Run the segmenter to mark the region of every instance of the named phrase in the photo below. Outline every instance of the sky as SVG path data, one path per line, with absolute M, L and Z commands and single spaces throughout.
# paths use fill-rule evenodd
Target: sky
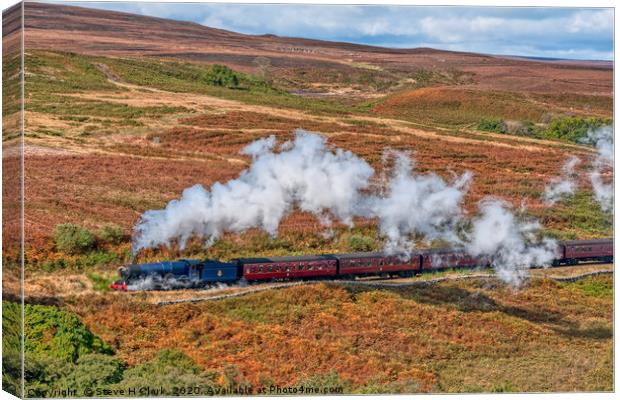
M 266 4 L 237 4 L 118 2 L 110 3 L 74 2 L 70 4 L 194 22 L 204 25 L 249 34 L 272 34 L 283 36 L 300 37 L 402 48 L 428 47 L 447 50 L 466 51 L 490 54 L 573 59 L 613 60 L 613 8 L 573 8 L 477 7 L 324 5 Z

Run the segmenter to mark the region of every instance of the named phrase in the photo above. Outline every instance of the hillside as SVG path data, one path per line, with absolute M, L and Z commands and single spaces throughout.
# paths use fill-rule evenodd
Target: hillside
M 535 279 L 517 291 L 496 279 L 442 281 L 422 287 L 377 289 L 326 283 L 253 293 L 234 298 L 193 304 L 160 304 L 215 293 L 241 293 L 245 288 L 234 285 L 198 293 L 190 291 L 112 293 L 107 285 L 118 278 L 117 268 L 128 263 L 180 258 L 230 259 L 244 257 L 375 251 L 387 243 L 376 216 L 354 215 L 353 226 L 337 221 L 327 228 L 322 217 L 292 206 L 280 223 L 277 236 L 256 228 L 224 234 L 208 248 L 196 237 L 182 250 L 177 242 L 132 254 L 133 228 L 147 210 L 160 210 L 194 184 L 209 187 L 235 179 L 253 164 L 253 155 L 241 152 L 247 145 L 273 135 L 278 145 L 293 138 L 298 127 L 322 135 L 329 150 L 349 155 L 375 171 L 363 193 L 381 193 L 397 162 L 389 156 L 399 150 L 414 163 L 416 176 L 451 182 L 463 174 L 472 173 L 459 210 L 465 219 L 477 215 L 482 198 L 500 199 L 517 219 L 540 222 L 540 236 L 562 240 L 613 237 L 613 216 L 599 205 L 589 176 L 599 159 L 597 148 L 583 141 L 590 130 L 610 125 L 613 112 L 613 66 L 605 62 L 525 59 L 429 49 L 392 49 L 312 39 L 246 35 L 191 23 L 87 8 L 29 2 L 25 4 L 25 249 L 25 290 L 34 359 L 27 367 L 32 387 L 77 384 L 114 388 L 143 384 L 146 376 L 169 389 L 179 381 L 193 386 L 197 381 L 221 388 L 229 384 L 301 384 L 343 387 L 346 393 L 612 390 L 612 284 L 608 275 L 568 284 L 545 278 L 611 268 L 603 264 L 533 272 Z M 18 232 L 19 156 L 18 56 L 3 54 L 6 94 L 4 146 L 16 149 L 3 154 L 6 213 L 15 223 L 4 232 Z M 19 243 L 6 242 L 3 248 L 4 301 L 15 302 L 19 293 L 18 267 Z M 573 169 L 574 193 L 549 206 L 543 195 L 550 182 L 565 174 L 564 164 L 575 157 L 581 160 Z M 89 343 L 68 359 L 61 344 L 65 340 Z M 419 248 L 445 246 L 445 242 L 414 237 Z M 600 167 L 602 183 L 612 183 L 613 169 Z M 80 331 L 80 338 L 71 337 L 65 323 Z M 18 35 L 4 37 L 14 49 Z M 36 346 L 39 335 L 52 344 Z M 426 273 L 402 282 L 428 279 Z M 65 372 L 46 378 L 61 365 Z M 17 319 L 16 305 L 7 303 Z M 47 315 L 52 321 L 38 329 Z
M 99 55 L 165 57 L 202 62 L 221 62 L 243 69 L 254 68 L 253 61 L 258 56 L 269 57 L 275 69 L 306 68 L 350 72 L 361 66 L 379 68 L 396 73 L 410 73 L 422 70 L 437 70 L 446 73 L 457 70 L 466 75 L 473 74 L 470 85 L 486 89 L 532 91 L 549 93 L 567 91 L 584 94 L 612 95 L 612 66 L 605 62 L 546 62 L 422 48 L 416 49 L 391 49 L 345 43 L 293 38 L 285 38 L 272 35 L 251 36 L 190 23 L 102 10 L 28 2 L 25 7 L 26 47 Z

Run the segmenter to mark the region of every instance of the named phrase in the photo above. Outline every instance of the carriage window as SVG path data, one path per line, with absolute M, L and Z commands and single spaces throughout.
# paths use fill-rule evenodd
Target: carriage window
M 259 266 L 258 269 L 259 272 L 263 272 L 263 267 L 261 266 Z
M 307 268 L 309 271 L 313 270 L 313 266 L 309 264 L 308 263 Z
M 298 269 L 299 271 L 303 271 L 303 264 L 300 263 L 298 266 Z
M 272 272 L 272 266 L 267 266 L 267 272 Z
M 286 268 L 286 272 L 290 272 L 290 266 L 287 266 Z

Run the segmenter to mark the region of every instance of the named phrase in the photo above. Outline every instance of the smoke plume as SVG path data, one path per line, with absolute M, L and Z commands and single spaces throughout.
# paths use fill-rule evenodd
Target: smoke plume
M 613 187 L 613 183 L 606 183 L 603 179 L 603 174 L 606 170 L 613 169 L 614 156 L 613 133 L 612 125 L 599 128 L 588 131 L 588 141 L 596 146 L 597 150 L 597 155 L 593 163 L 593 169 L 589 176 L 595 196 L 603 211 L 608 212 L 612 212 L 614 199 Z
M 451 243 L 457 242 L 457 225 L 463 216 L 462 202 L 472 176 L 470 172 L 465 173 L 452 184 L 448 184 L 440 176 L 433 174 L 416 174 L 409 153 L 395 153 L 396 161 L 393 175 L 389 181 L 386 190 L 382 196 L 371 197 L 366 201 L 369 209 L 364 212 L 365 216 L 378 218 L 380 231 L 387 239 L 385 250 L 389 252 L 408 252 L 414 248 L 413 235 L 421 235 L 429 242 L 435 239 L 442 239 Z
M 576 165 L 580 163 L 580 159 L 573 156 L 566 161 L 562 168 L 562 176 L 560 177 L 553 178 L 546 187 L 543 197 L 546 206 L 551 206 L 560 200 L 575 193 L 577 176 L 575 170 Z
M 530 266 L 549 266 L 556 256 L 557 250 L 557 245 L 555 241 L 548 239 L 537 241 L 536 234 L 541 226 L 535 221 L 522 221 L 518 220 L 508 204 L 496 199 L 489 198 L 482 201 L 479 205 L 479 215 L 472 220 L 472 229 L 468 236 L 466 247 L 469 254 L 476 257 L 482 257 L 489 259 L 499 278 L 513 286 L 519 286 L 528 277 Z
M 215 183 L 208 189 L 198 184 L 184 190 L 180 199 L 169 202 L 164 209 L 146 211 L 134 228 L 134 255 L 142 249 L 169 245 L 175 240 L 182 249 L 191 237 L 203 238 L 207 247 L 226 232 L 239 233 L 251 228 L 258 228 L 276 236 L 280 222 L 296 208 L 314 214 L 322 224 L 329 225 L 334 218 L 352 227 L 354 217 L 377 218 L 381 234 L 385 239 L 385 250 L 394 253 L 404 253 L 413 250 L 416 237 L 430 242 L 437 239 L 466 248 L 473 256 L 488 256 L 502 279 L 514 285 L 519 284 L 526 275 L 528 266 L 548 264 L 554 255 L 555 249 L 553 242 L 536 242 L 534 236 L 539 224 L 529 222 L 523 223 L 516 218 L 507 205 L 497 200 L 485 200 L 480 205 L 480 215 L 471 220 L 471 230 L 467 239 L 463 239 L 462 228 L 468 222 L 463 206 L 463 200 L 473 176 L 468 172 L 454 178 L 451 184 L 436 174 L 421 174 L 416 172 L 409 153 L 391 152 L 395 162 L 390 175 L 381 175 L 386 180 L 378 194 L 370 194 L 371 182 L 376 173 L 369 164 L 349 151 L 328 146 L 326 140 L 318 134 L 297 130 L 293 140 L 276 147 L 275 137 L 258 140 L 243 149 L 242 153 L 252 157 L 252 164 L 235 179 L 225 183 Z
M 184 248 L 187 240 L 194 236 L 205 238 L 207 245 L 211 244 L 225 232 L 242 232 L 252 228 L 260 228 L 275 236 L 281 220 L 297 205 L 301 210 L 311 212 L 326 221 L 325 214 L 330 214 L 346 224 L 351 224 L 355 208 L 360 203 L 361 190 L 367 186 L 373 170 L 367 163 L 350 152 L 341 149 L 329 150 L 323 137 L 298 129 L 294 141 L 284 143 L 278 153 L 274 152 L 275 136 L 259 140 L 246 147 L 242 152 L 252 157 L 253 161 L 249 169 L 243 171 L 238 178 L 224 184 L 216 183 L 208 190 L 201 185 L 196 185 L 184 190 L 180 199 L 171 201 L 163 210 L 152 210 L 145 212 L 134 229 L 134 251 L 170 244 L 172 240 L 177 240 L 180 247 Z

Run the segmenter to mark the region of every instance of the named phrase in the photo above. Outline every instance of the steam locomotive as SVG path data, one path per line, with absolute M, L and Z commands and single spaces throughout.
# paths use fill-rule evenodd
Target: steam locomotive
M 424 272 L 434 270 L 482 267 L 489 266 L 489 259 L 471 257 L 464 250 L 444 248 L 422 251 L 406 255 L 392 255 L 380 252 L 368 253 L 334 254 L 310 256 L 285 257 L 241 258 L 225 262 L 210 260 L 181 260 L 129 265 L 119 268 L 120 279 L 109 286 L 116 290 L 127 290 L 129 286 L 147 281 L 151 284 L 143 287 L 150 289 L 161 289 L 203 287 L 220 283 L 251 282 L 282 280 L 350 278 L 375 275 L 389 277 L 396 276 L 405 277 Z M 613 239 L 588 240 L 560 242 L 556 253 L 558 258 L 553 261 L 553 266 L 572 265 L 588 261 L 613 262 Z

